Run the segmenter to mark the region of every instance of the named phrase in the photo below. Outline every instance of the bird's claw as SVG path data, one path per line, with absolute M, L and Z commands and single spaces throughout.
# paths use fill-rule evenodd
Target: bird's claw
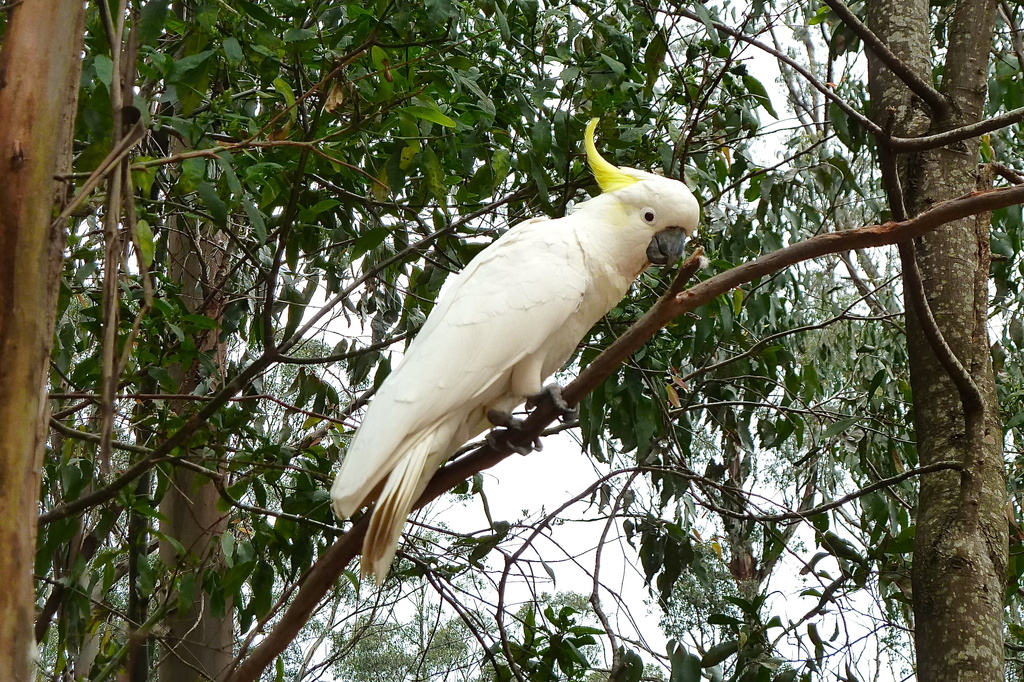
M 562 387 L 556 383 L 552 383 L 547 385 L 538 393 L 528 398 L 526 402 L 526 407 L 531 410 L 537 407 L 541 401 L 547 396 L 551 399 L 559 414 L 559 419 L 564 423 L 578 420 L 578 409 L 569 406 L 562 396 Z
M 499 430 L 493 430 L 485 436 L 486 443 L 496 450 L 503 450 L 507 449 L 511 451 L 524 456 L 529 454 L 534 450 L 531 447 L 512 443 L 509 437 L 510 433 L 506 428 Z M 533 444 L 539 444 L 539 441 Z
M 534 451 L 542 450 L 543 446 L 540 437 L 534 437 L 528 446 L 512 442 L 512 435 L 518 435 L 521 440 L 524 429 L 524 421 L 516 418 L 506 412 L 491 409 L 487 414 L 487 419 L 493 424 L 501 429 L 492 430 L 485 437 L 486 442 L 494 449 L 508 449 L 521 455 L 527 455 Z

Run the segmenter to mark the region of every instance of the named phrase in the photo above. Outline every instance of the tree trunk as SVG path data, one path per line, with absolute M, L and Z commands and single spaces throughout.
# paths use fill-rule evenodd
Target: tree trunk
M 219 495 L 211 480 L 189 469 L 178 467 L 173 470 L 171 484 L 161 503 L 161 510 L 166 520 L 161 525 L 162 534 L 177 540 L 188 554 L 180 556 L 172 543 L 161 542 L 160 552 L 162 560 L 173 568 L 195 572 L 195 592 L 189 608 L 168 618 L 168 636 L 163 639 L 169 648 L 160 662 L 159 675 L 161 682 L 186 682 L 220 679 L 233 660 L 234 639 L 232 605 L 229 600 L 221 617 L 212 612 L 209 596 L 202 589 L 204 567 L 222 562 L 219 539 L 228 528 L 229 515 L 216 509 Z M 182 224 L 170 232 L 168 250 L 168 275 L 182 285 L 182 297 L 190 311 L 204 314 L 219 322 L 226 299 L 223 292 L 210 292 L 203 281 L 219 281 L 228 262 L 225 240 L 217 241 L 205 231 L 200 231 L 194 242 L 182 234 L 192 226 Z M 219 329 L 212 329 L 194 341 L 199 352 L 212 352 L 215 366 L 222 369 L 224 362 L 224 346 L 219 341 Z M 179 393 L 191 393 L 201 381 L 199 361 L 186 368 L 179 368 Z M 189 452 L 190 461 L 202 464 L 203 452 Z
M 24 681 L 34 678 L 34 591 L 32 581 L 35 551 L 37 507 L 48 417 L 46 385 L 63 248 L 63 231 L 52 227 L 54 201 L 63 195 L 64 183 L 55 183 L 54 176 L 69 170 L 84 28 L 84 4 L 78 0 L 26 0 L 12 6 L 0 56 L 0 334 L 0 424 L 4 430 L 0 443 L 0 580 L 0 680 Z
M 166 519 L 160 531 L 181 543 L 188 554 L 181 558 L 171 543 L 162 543 L 160 549 L 164 562 L 185 572 L 195 571 L 195 590 L 188 608 L 168 616 L 165 622 L 168 628 L 167 636 L 162 639 L 168 646 L 158 668 L 161 682 L 184 682 L 219 679 L 233 660 L 234 639 L 230 603 L 226 607 L 226 613 L 219 617 L 212 611 L 209 597 L 202 589 L 204 567 L 221 561 L 219 538 L 227 528 L 228 515 L 217 510 L 218 493 L 210 481 L 186 469 L 179 468 L 173 473 L 171 486 L 161 504 L 161 511 Z
M 944 339 L 979 388 L 984 402 L 980 428 L 974 431 L 965 426 L 966 409 L 959 392 L 924 333 L 920 312 L 907 302 L 907 331 L 917 444 L 921 466 L 943 461 L 963 461 L 965 473 L 945 472 L 923 476 L 920 487 L 912 578 L 918 679 L 924 681 L 988 681 L 1004 679 L 1003 599 L 1008 548 L 1001 427 L 985 323 L 988 309 L 989 228 L 987 215 L 954 222 L 921 239 L 915 250 L 927 299 Z M 948 116 L 926 116 L 927 109 L 869 52 L 869 78 L 874 119 L 898 135 L 936 132 L 980 120 L 986 91 L 988 56 L 994 30 L 995 4 L 992 0 L 959 1 L 951 20 L 942 91 L 952 106 Z M 912 215 L 938 202 L 974 191 L 978 184 L 978 140 L 971 140 L 917 155 L 898 164 L 904 204 Z M 898 57 L 927 82 L 932 82 L 927 0 L 903 1 L 868 2 L 870 26 Z M 897 202 L 901 189 L 886 177 L 890 202 Z M 905 292 L 913 285 L 904 271 Z

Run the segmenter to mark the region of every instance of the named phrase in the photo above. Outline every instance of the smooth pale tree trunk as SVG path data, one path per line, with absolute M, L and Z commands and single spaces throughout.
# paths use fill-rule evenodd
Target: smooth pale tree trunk
M 960 395 L 922 331 L 920 316 L 908 302 L 907 331 L 917 444 L 921 466 L 943 461 L 962 461 L 969 476 L 946 472 L 923 476 L 920 486 L 912 577 L 918 681 L 990 682 L 1004 679 L 1003 600 L 1008 549 L 1002 435 L 985 323 L 988 310 L 989 233 L 987 214 L 947 225 L 919 241 L 916 252 L 926 295 L 944 338 L 980 389 L 984 402 L 983 426 L 974 435 L 967 431 Z M 953 105 L 948 118 L 929 122 L 924 105 L 869 51 L 869 75 L 873 117 L 883 128 L 891 122 L 894 135 L 911 135 L 951 128 L 980 120 L 986 91 L 988 58 L 993 36 L 996 3 L 991 0 L 957 1 L 948 36 L 949 42 L 941 89 Z M 900 183 L 909 214 L 915 214 L 938 202 L 974 191 L 979 186 L 978 140 L 973 140 L 899 159 Z M 928 0 L 876 0 L 868 3 L 869 25 L 899 58 L 928 82 L 932 82 Z M 892 182 L 886 184 L 892 198 Z
M 219 494 L 211 480 L 183 467 L 173 469 L 171 484 L 161 503 L 161 511 L 166 519 L 161 525 L 161 533 L 177 540 L 186 550 L 186 556 L 179 555 L 175 546 L 167 542 L 161 543 L 160 552 L 163 562 L 184 572 L 196 570 L 196 586 L 190 607 L 167 618 L 168 634 L 162 639 L 168 648 L 160 659 L 159 676 L 160 682 L 186 682 L 220 679 L 233 660 L 234 631 L 231 602 L 226 605 L 226 613 L 220 617 L 211 610 L 209 597 L 202 589 L 203 566 L 215 567 L 222 562 L 220 538 L 228 528 L 229 515 L 217 509 Z M 182 221 L 171 230 L 168 242 L 168 275 L 181 284 L 183 298 L 190 311 L 204 314 L 219 322 L 226 302 L 223 292 L 214 292 L 203 286 L 203 281 L 220 281 L 228 263 L 225 239 L 213 236 L 214 228 L 203 224 L 195 241 L 182 234 L 182 229 L 193 229 Z M 223 368 L 225 348 L 218 340 L 219 329 L 213 329 L 194 340 L 198 351 L 212 353 L 214 365 Z M 179 393 L 189 394 L 200 384 L 199 362 L 178 369 Z M 190 452 L 190 459 L 198 463 L 202 461 L 202 451 Z M 189 404 L 178 404 L 175 409 L 186 409 Z
M 0 585 L 0 679 L 18 682 L 34 679 L 34 592 L 32 578 L 35 551 L 37 508 L 48 413 L 46 387 L 64 238 L 61 228 L 52 227 L 55 201 L 63 194 L 63 184 L 55 182 L 55 176 L 69 169 L 84 27 L 84 4 L 79 0 L 26 0 L 12 5 L 0 55 L 0 433 Z

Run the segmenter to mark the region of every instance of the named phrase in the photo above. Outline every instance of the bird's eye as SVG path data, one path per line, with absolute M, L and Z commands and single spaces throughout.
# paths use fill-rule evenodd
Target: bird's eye
M 645 222 L 649 224 L 653 223 L 656 219 L 656 215 L 653 209 L 649 208 L 645 208 L 642 215 Z

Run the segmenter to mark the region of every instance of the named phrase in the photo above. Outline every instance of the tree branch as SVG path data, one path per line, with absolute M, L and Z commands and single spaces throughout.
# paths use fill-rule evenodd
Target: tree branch
M 997 116 L 935 134 L 911 138 L 893 137 L 883 141 L 891 150 L 903 153 L 910 152 L 924 151 L 937 148 L 982 135 L 1024 121 L 1024 106 L 1003 113 Z
M 932 111 L 934 120 L 943 120 L 949 116 L 951 109 L 947 98 L 897 57 L 879 37 L 866 25 L 840 0 L 823 0 L 839 17 L 865 44 L 904 84 L 924 101 Z
M 968 371 L 956 356 L 944 338 L 928 302 L 916 258 L 916 250 L 912 240 L 900 245 L 900 253 L 903 270 L 905 287 L 922 331 L 938 360 L 952 380 L 958 392 L 965 414 L 965 418 L 970 422 L 970 413 L 983 411 L 984 405 L 983 395 Z
M 771 55 L 791 68 L 802 76 L 811 86 L 837 105 L 849 116 L 877 136 L 881 134 L 881 128 L 873 121 L 850 105 L 842 98 L 835 93 L 834 89 L 819 81 L 816 77 L 800 64 L 793 59 L 763 42 L 719 22 L 712 21 L 712 25 L 718 30 L 749 44 Z M 677 15 L 696 21 L 703 21 L 696 13 L 680 7 L 676 7 L 666 13 Z
M 107 485 L 66 504 L 60 505 L 40 515 L 37 522 L 41 526 L 68 517 L 111 499 L 117 495 L 119 491 L 151 468 L 163 457 L 182 445 L 204 425 L 209 418 L 255 377 L 264 371 L 274 361 L 274 356 L 265 354 L 256 359 L 233 379 L 226 384 L 222 390 L 180 428 L 123 472 Z
M 823 83 L 796 61 L 765 43 L 718 22 L 711 22 L 715 28 L 771 55 L 797 72 L 815 89 L 820 92 L 892 150 L 903 153 L 933 149 L 991 132 L 1024 121 L 1024 107 L 1014 109 L 992 118 L 931 135 L 910 138 L 898 137 L 883 138 L 883 131 L 877 124 L 855 109 L 835 93 L 834 89 Z M 699 16 L 694 12 L 681 8 L 673 8 L 669 13 L 700 22 Z M 945 101 L 945 97 L 929 85 L 925 85 Z M 934 102 L 922 97 L 931 107 Z M 902 75 L 894 70 L 897 76 L 903 79 Z
M 562 398 L 573 407 L 616 370 L 621 363 L 659 330 L 679 315 L 692 311 L 734 288 L 798 263 L 832 253 L 893 244 L 914 238 L 954 220 L 1024 202 L 1024 185 L 969 194 L 939 204 L 910 220 L 863 227 L 837 233 L 822 234 L 765 255 L 706 280 L 685 291 L 680 290 L 699 267 L 699 253 L 694 254 L 684 264 L 671 287 L 644 316 L 580 373 L 579 377 L 563 389 Z M 294 638 L 327 592 L 358 552 L 369 521 L 370 512 L 365 512 L 350 530 L 335 542 L 302 576 L 298 592 L 273 629 L 229 675 L 225 682 L 255 682 L 266 668 Z M 414 508 L 420 508 L 469 477 L 500 462 L 511 453 L 508 449 L 497 449 L 488 444 L 442 468 L 434 476 Z M 524 421 L 522 429 L 508 438 L 509 445 L 528 444 L 559 416 L 559 409 L 546 397 Z M 941 463 L 941 468 L 956 468 L 959 464 Z

